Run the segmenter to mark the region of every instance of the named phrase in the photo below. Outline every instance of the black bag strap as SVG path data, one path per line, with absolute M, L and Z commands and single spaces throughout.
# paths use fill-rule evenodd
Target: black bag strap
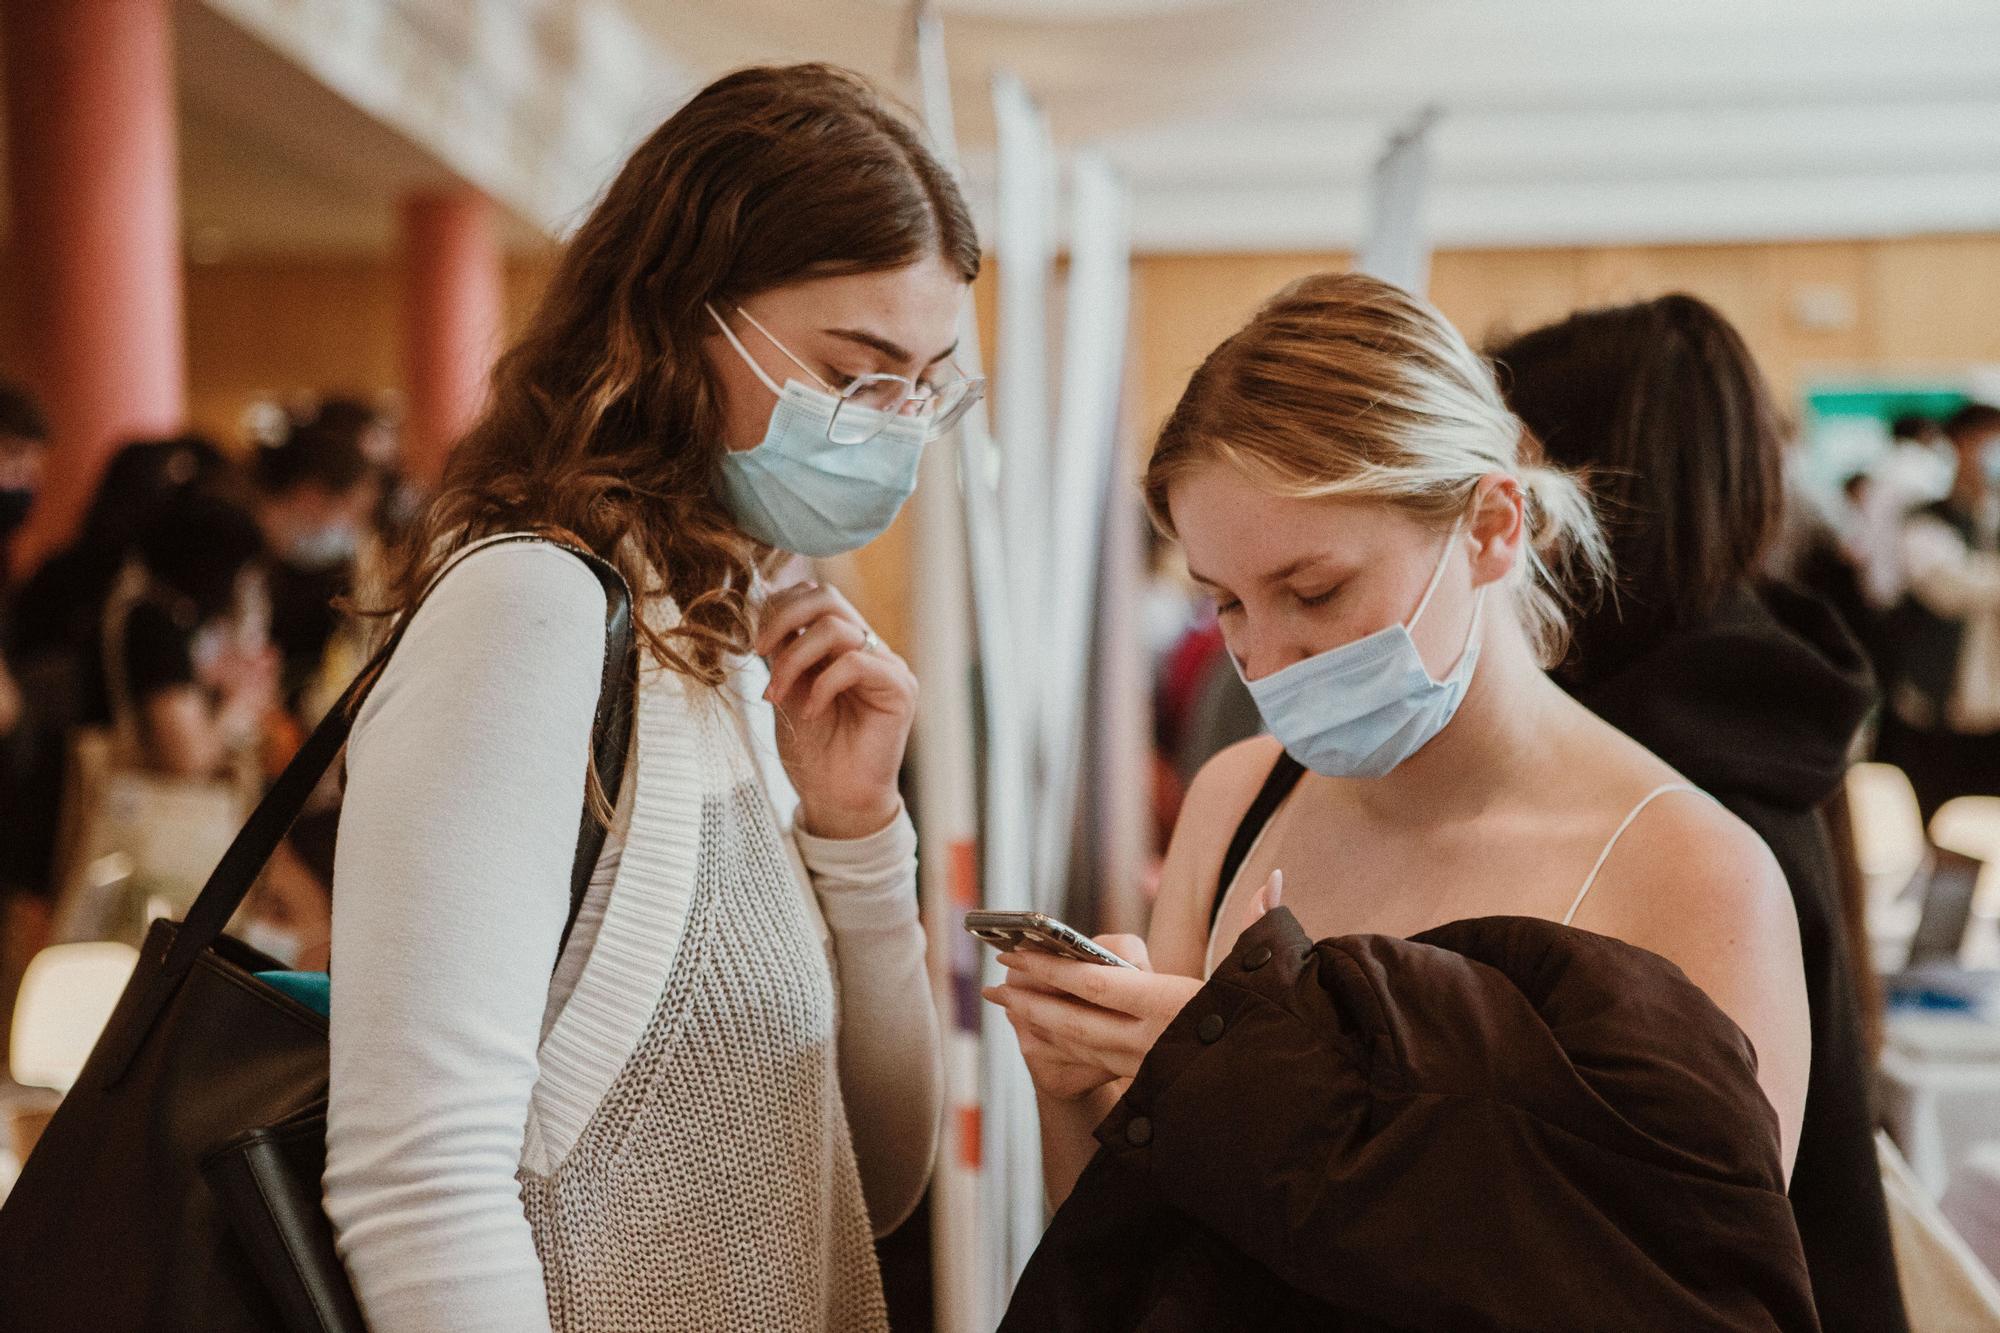
M 423 602 L 443 579 L 440 573 L 345 690 L 271 785 L 219 862 L 178 928 L 146 991 L 126 1020 L 106 1032 L 105 1088 L 117 1084 L 160 1013 L 204 951 L 214 944 L 344 745 L 360 707 Z M 632 611 L 629 587 L 617 569 L 588 550 L 537 533 L 523 532 L 491 537 L 466 548 L 530 541 L 545 541 L 580 558 L 602 583 L 607 597 L 605 661 L 593 726 L 593 755 L 606 800 L 616 801 L 626 764 L 634 682 Z M 569 911 L 561 940 L 566 944 L 607 831 L 585 803 L 571 878 Z
M 1278 808 L 1301 780 L 1307 770 L 1287 753 L 1282 752 L 1246 812 L 1226 849 L 1220 868 L 1217 887 L 1209 912 L 1209 932 L 1213 933 L 1224 898 L 1263 830 Z

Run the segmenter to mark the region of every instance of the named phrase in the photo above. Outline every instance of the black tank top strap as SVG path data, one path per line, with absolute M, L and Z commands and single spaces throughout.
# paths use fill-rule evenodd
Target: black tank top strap
M 1210 911 L 1210 928 L 1212 932 L 1228 888 L 1241 869 L 1258 837 L 1278 807 L 1294 789 L 1305 772 L 1305 768 L 1288 754 L 1282 753 L 1242 819 L 1225 853 Z

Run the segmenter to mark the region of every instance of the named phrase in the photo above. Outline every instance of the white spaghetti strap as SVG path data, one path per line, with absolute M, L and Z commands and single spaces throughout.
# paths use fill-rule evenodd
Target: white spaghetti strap
M 1705 795 L 1699 788 L 1685 782 L 1661 785 L 1649 793 L 1632 808 L 1604 846 L 1584 883 L 1561 920 L 1561 925 L 1570 925 L 1616 845 L 1642 812 L 1654 801 L 1663 795 L 1683 791 Z

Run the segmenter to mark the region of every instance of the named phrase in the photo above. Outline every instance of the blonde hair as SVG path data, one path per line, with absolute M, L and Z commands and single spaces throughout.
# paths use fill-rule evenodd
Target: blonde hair
M 1480 477 L 1500 472 L 1517 478 L 1526 497 L 1527 559 L 1513 590 L 1521 622 L 1544 667 L 1560 662 L 1568 642 L 1568 613 L 1609 579 L 1610 553 L 1590 500 L 1578 477 L 1544 463 L 1538 444 L 1504 403 L 1488 365 L 1433 307 L 1386 282 L 1357 274 L 1323 274 L 1302 279 L 1282 291 L 1202 362 L 1161 431 L 1143 483 L 1148 509 L 1161 532 L 1175 536 L 1167 499 L 1172 483 L 1199 465 L 1223 461 L 1269 493 L 1300 498 L 1381 499 L 1440 527 L 1466 512 Z

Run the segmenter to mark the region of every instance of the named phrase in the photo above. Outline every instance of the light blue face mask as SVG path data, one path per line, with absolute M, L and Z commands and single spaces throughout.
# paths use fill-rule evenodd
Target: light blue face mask
M 1409 619 L 1246 684 L 1268 729 L 1294 759 L 1314 773 L 1329 777 L 1374 778 L 1385 776 L 1448 726 L 1463 699 L 1477 662 L 1485 587 L 1480 588 L 1457 664 L 1444 681 L 1432 680 L 1410 633 L 1427 608 L 1445 571 L 1460 526 L 1456 523 L 1417 609 Z
M 756 361 L 712 306 L 708 311 L 734 349 L 778 399 L 762 442 L 752 449 L 726 452 L 720 467 L 723 497 L 735 521 L 748 535 L 771 546 L 809 557 L 826 557 L 857 550 L 884 532 L 914 492 L 928 424 L 920 417 L 876 412 L 852 402 L 844 404 L 831 392 L 790 379 L 781 388 Z M 875 426 L 871 438 L 843 444 L 829 438 L 837 408 L 843 435 L 860 435 Z

